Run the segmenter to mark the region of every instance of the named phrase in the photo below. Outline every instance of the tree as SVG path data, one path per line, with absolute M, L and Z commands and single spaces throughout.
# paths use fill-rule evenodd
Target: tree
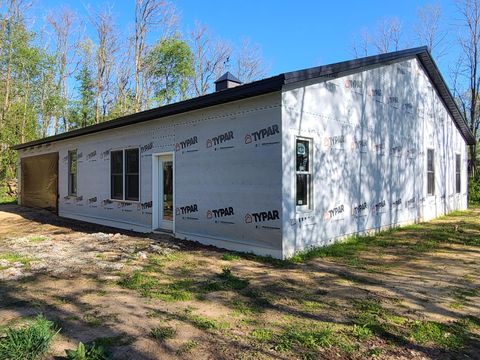
M 372 40 L 374 46 L 378 54 L 386 53 L 392 51 L 396 51 L 400 50 L 402 33 L 401 24 L 399 19 L 395 17 L 391 18 L 383 18 L 377 26 L 377 30 Z
M 95 61 L 96 65 L 95 82 L 95 124 L 104 120 L 108 113 L 108 108 L 114 100 L 111 97 L 111 72 L 117 47 L 116 36 L 114 32 L 113 18 L 108 8 L 103 11 L 98 13 L 92 18 L 92 22 L 96 31 L 98 42 L 96 49 Z
M 135 85 L 134 106 L 134 112 L 144 109 L 145 103 L 147 80 L 143 77 L 144 67 L 144 59 L 148 50 L 146 43 L 147 35 L 154 29 L 160 29 L 160 41 L 169 37 L 175 31 L 178 20 L 175 9 L 171 3 L 161 0 L 135 0 L 135 21 L 134 44 L 134 81 Z
M 225 68 L 225 64 L 230 58 L 232 54 L 231 47 L 225 42 L 220 40 L 212 41 L 210 33 L 206 25 L 203 25 L 197 22 L 194 29 L 190 33 L 190 42 L 192 50 L 194 71 L 192 79 L 192 86 L 193 96 L 201 96 L 207 93 L 215 80 Z
M 447 32 L 441 29 L 441 9 L 439 5 L 427 4 L 417 9 L 417 20 L 413 27 L 417 40 L 420 45 L 426 45 L 437 60 L 438 59 L 446 54 L 446 50 L 444 43 L 447 34 Z
M 257 44 L 252 45 L 248 39 L 244 38 L 241 42 L 239 49 L 236 55 L 236 67 L 235 71 L 238 78 L 243 82 L 247 83 L 256 80 L 265 76 L 267 72 L 265 67 L 263 63 L 260 46 Z
M 146 58 L 146 63 L 147 73 L 152 81 L 155 97 L 159 105 L 170 104 L 174 99 L 182 100 L 186 98 L 189 79 L 193 75 L 192 55 L 190 49 L 186 43 L 179 39 L 174 38 L 162 40 L 157 43 L 149 52 Z
M 78 86 L 79 98 L 71 111 L 71 121 L 76 128 L 93 124 L 95 120 L 95 115 L 94 111 L 95 105 L 95 85 L 92 73 L 92 49 L 93 45 L 90 39 L 86 38 L 80 45 L 82 54 L 81 59 L 81 67 L 79 72 L 74 76 L 79 85 Z
M 478 0 L 465 0 L 462 2 L 458 2 L 457 4 L 461 17 L 461 21 L 460 25 L 463 30 L 458 39 L 461 51 L 459 63 L 457 67 L 458 72 L 455 77 L 463 77 L 466 84 L 466 90 L 458 89 L 464 81 L 455 81 L 455 85 L 454 92 L 457 96 L 460 106 L 464 111 L 464 116 L 467 120 L 469 128 L 477 139 L 480 125 L 479 99 L 480 77 L 479 71 L 480 51 L 480 8 Z M 475 176 L 477 164 L 477 144 L 469 145 L 469 172 L 471 176 Z
M 359 33 L 358 37 L 355 37 L 353 41 L 353 53 L 355 57 L 356 58 L 369 56 L 369 50 L 372 40 L 371 41 L 371 36 L 366 28 L 363 28 Z
M 0 100 L 2 105 L 1 109 L 0 138 L 0 181 L 15 177 L 16 161 L 16 153 L 10 149 L 10 145 L 31 140 L 38 136 L 37 125 L 37 115 L 39 111 L 40 84 L 46 61 L 46 54 L 34 44 L 35 34 L 27 29 L 23 15 L 28 8 L 22 1 L 8 1 L 6 14 L 0 18 L 0 27 L 6 30 L 0 36 Z
M 54 115 L 54 132 L 56 135 L 59 131 L 59 118 L 63 118 L 63 123 L 64 131 L 68 131 L 69 127 L 66 111 L 67 111 L 68 100 L 67 93 L 67 83 L 66 81 L 70 74 L 69 67 L 72 57 L 71 50 L 72 46 L 70 36 L 71 38 L 72 27 L 75 21 L 76 16 L 72 11 L 65 7 L 58 12 L 50 14 L 47 18 L 48 23 L 51 25 L 55 35 L 55 54 L 57 70 L 57 77 L 58 105 Z

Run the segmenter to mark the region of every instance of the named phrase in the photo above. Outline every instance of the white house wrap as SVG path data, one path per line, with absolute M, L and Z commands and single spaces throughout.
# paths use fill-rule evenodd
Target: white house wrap
M 338 238 L 356 233 L 429 219 L 467 206 L 467 145 L 474 140 L 426 48 L 417 48 L 398 52 L 289 73 L 224 90 L 212 94 L 44 139 L 16 146 L 19 151 L 19 180 L 22 171 L 21 158 L 58 153 L 58 212 L 60 216 L 144 232 L 167 229 L 177 237 L 225 248 L 284 258 L 312 246 L 326 245 Z M 20 197 L 19 203 L 30 203 Z

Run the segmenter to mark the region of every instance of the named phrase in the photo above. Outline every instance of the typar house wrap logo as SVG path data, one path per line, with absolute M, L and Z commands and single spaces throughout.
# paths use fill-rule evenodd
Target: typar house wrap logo
M 232 216 L 234 215 L 234 211 L 233 207 L 227 207 L 223 208 L 208 210 L 206 214 L 206 218 L 209 219 L 214 219 L 227 217 Z
M 249 133 L 245 135 L 245 144 L 248 144 L 257 142 L 266 138 L 268 138 L 275 135 L 280 134 L 279 127 L 278 125 L 271 125 L 271 126 Z
M 198 139 L 197 136 L 193 136 L 193 137 L 187 139 L 183 141 L 178 142 L 175 146 L 175 149 L 178 153 L 178 151 L 183 150 L 189 148 L 194 145 L 198 143 Z
M 377 214 L 377 215 L 385 212 L 386 208 L 386 204 L 385 200 L 381 200 L 371 206 L 371 211 L 373 214 Z
M 215 136 L 206 140 L 206 148 L 210 148 L 214 146 L 218 146 L 228 142 L 232 140 L 234 140 L 234 135 L 233 131 L 229 131 L 222 134 Z
M 363 153 L 367 152 L 368 146 L 368 140 L 366 139 L 355 139 L 355 137 L 352 141 L 351 146 L 351 150 L 353 151 L 357 151 Z
M 88 161 L 96 161 L 97 151 L 95 150 L 87 154 L 86 159 Z
M 148 144 L 144 145 L 143 144 L 140 148 L 140 152 L 143 153 L 144 153 L 152 149 L 153 149 L 153 142 L 149 142 Z
M 382 95 L 382 89 L 376 88 L 369 88 L 367 91 L 368 96 L 373 97 L 381 97 Z
M 176 208 L 176 215 L 186 215 L 199 212 L 198 211 L 198 205 L 196 204 L 190 204 L 192 205 L 187 205 L 179 207 Z
M 344 149 L 344 146 L 346 142 L 346 139 L 345 135 L 341 134 L 342 135 L 326 136 L 323 139 L 323 145 L 325 149 Z
M 405 205 L 406 208 L 413 208 L 417 206 L 416 198 L 414 197 L 411 198 L 406 200 Z
M 345 211 L 345 207 L 344 204 L 342 204 L 335 207 L 324 212 L 323 217 L 324 221 L 327 221 L 332 220 L 332 219 L 341 217 L 342 213 L 343 215 Z
M 361 89 L 363 85 L 363 82 L 360 80 L 348 79 L 344 81 L 345 88 L 357 89 Z
M 266 211 L 251 213 L 247 213 L 244 218 L 244 220 L 246 224 L 263 222 L 270 221 L 279 220 L 279 211 L 277 210 L 268 210 L 270 211 Z
M 365 216 L 366 214 L 367 207 L 367 203 L 365 202 L 364 202 L 352 207 L 352 216 L 357 217 Z
M 399 198 L 398 199 L 392 202 L 392 208 L 397 209 L 401 208 L 402 204 L 402 200 L 403 199 Z

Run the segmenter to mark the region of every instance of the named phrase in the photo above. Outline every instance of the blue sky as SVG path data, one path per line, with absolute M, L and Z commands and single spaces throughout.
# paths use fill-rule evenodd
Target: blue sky
M 415 19 L 418 7 L 429 2 L 409 0 L 395 1 L 320 1 L 252 0 L 234 1 L 204 0 L 200 1 L 188 0 L 178 0 L 174 2 L 180 13 L 183 33 L 193 26 L 195 20 L 208 24 L 213 33 L 235 44 L 245 37 L 260 45 L 269 70 L 269 75 L 353 58 L 352 43 L 354 35 L 363 28 L 374 29 L 381 18 L 397 16 L 402 23 L 405 32 L 409 33 L 411 26 Z M 76 11 L 81 15 L 86 13 L 87 8 L 95 9 L 101 4 L 110 4 L 119 29 L 126 31 L 133 22 L 134 8 L 134 0 L 113 0 L 101 2 L 85 0 L 37 0 L 33 10 L 34 15 L 42 16 L 48 11 L 66 5 Z M 432 2 L 441 6 L 445 25 L 452 26 L 456 21 L 454 0 Z M 453 50 L 438 62 L 444 75 L 448 79 L 447 69 L 457 56 Z M 453 44 L 455 34 L 451 31 L 449 37 Z

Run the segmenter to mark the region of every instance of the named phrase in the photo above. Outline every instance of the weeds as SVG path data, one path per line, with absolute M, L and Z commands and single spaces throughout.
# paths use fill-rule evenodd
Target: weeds
M 189 340 L 181 346 L 179 350 L 176 352 L 177 356 L 179 356 L 191 353 L 199 344 L 197 341 L 193 340 Z
M 153 328 L 150 333 L 150 336 L 154 339 L 161 342 L 171 338 L 175 337 L 176 333 L 176 331 L 173 327 L 167 326 L 158 326 L 160 327 Z
M 52 322 L 39 315 L 31 322 L 27 326 L 16 329 L 12 328 L 7 329 L 4 336 L 0 340 L 0 359 L 17 360 L 31 360 L 36 359 L 45 353 L 46 353 L 54 336 L 60 331 L 53 331 L 54 326 Z
M 105 350 L 102 346 L 99 346 L 94 343 L 88 345 L 84 345 L 81 341 L 75 350 L 66 350 L 66 355 L 68 360 L 107 360 L 108 358 L 107 354 Z

